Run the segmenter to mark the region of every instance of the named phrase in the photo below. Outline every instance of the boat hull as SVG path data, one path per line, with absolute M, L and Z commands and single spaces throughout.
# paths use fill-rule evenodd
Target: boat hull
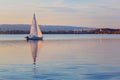
M 43 37 L 28 37 L 27 35 L 26 39 L 29 40 L 43 40 Z

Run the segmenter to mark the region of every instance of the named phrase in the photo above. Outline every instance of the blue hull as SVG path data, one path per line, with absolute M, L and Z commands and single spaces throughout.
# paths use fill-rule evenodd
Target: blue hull
M 43 40 L 43 37 L 33 37 L 29 38 L 31 37 L 26 37 L 27 40 Z

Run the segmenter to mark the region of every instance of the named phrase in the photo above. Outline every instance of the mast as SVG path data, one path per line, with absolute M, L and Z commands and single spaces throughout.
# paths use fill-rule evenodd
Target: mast
M 32 23 L 30 31 L 30 35 L 33 36 L 37 36 L 37 24 L 35 15 L 34 13 Z

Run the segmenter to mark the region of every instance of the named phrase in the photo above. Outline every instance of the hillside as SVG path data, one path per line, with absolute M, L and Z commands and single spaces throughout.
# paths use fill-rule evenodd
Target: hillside
M 106 28 L 92 28 L 82 27 L 68 26 L 64 26 L 50 25 L 40 25 L 40 28 L 43 34 L 120 34 L 120 29 L 116 29 Z M 30 29 L 30 25 L 28 24 L 3 24 L 1 25 L 0 26 L 0 34 L 29 34 Z
M 67 31 L 80 30 L 94 30 L 94 28 L 81 27 L 69 26 L 64 26 L 50 25 L 40 25 L 41 30 L 44 31 L 61 31 L 62 30 Z M 29 31 L 30 29 L 30 25 L 28 24 L 4 24 L 0 25 L 0 31 L 12 31 L 16 30 L 25 31 Z

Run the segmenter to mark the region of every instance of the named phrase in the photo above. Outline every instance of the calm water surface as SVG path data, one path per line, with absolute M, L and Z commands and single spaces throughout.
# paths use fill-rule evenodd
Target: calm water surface
M 44 35 L 44 41 L 30 41 L 28 42 L 24 39 L 25 35 L 0 35 L 0 80 L 120 80 L 120 35 L 92 35 L 85 34 L 81 35 Z

